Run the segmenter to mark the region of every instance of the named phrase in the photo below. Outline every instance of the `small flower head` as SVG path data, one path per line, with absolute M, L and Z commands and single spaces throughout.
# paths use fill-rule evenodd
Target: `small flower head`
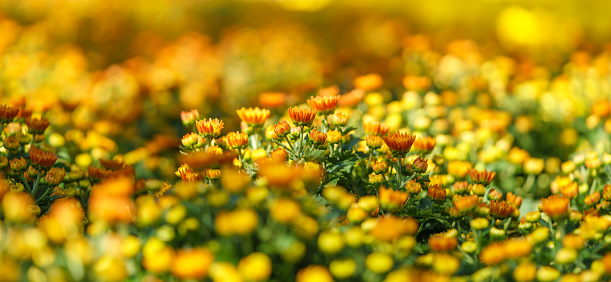
M 291 129 L 291 127 L 289 123 L 287 121 L 283 120 L 282 120 L 275 125 L 274 129 L 274 133 L 280 138 L 282 138 L 286 136 L 290 133 Z
M 465 214 L 473 210 L 477 207 L 478 203 L 478 196 L 476 195 L 469 195 L 465 196 L 455 196 L 453 200 L 454 206 L 462 213 L 460 214 Z
M 379 198 L 380 206 L 384 209 L 390 211 L 400 211 L 405 204 L 409 196 L 409 194 L 405 192 L 399 191 L 394 190 L 391 188 L 380 187 L 379 192 Z
M 453 184 L 454 193 L 458 195 L 461 195 L 469 193 L 471 187 L 470 187 L 468 182 L 466 181 L 458 181 Z
M 428 164 L 426 159 L 422 159 L 419 155 L 414 161 L 412 165 L 412 169 L 413 168 L 415 172 L 420 173 L 425 173 L 428 168 Z
M 476 183 L 484 185 L 489 185 L 492 181 L 494 178 L 496 174 L 496 172 L 488 171 L 486 170 L 480 171 L 473 169 L 469 169 L 469 174 L 473 183 Z
M 367 135 L 366 140 L 366 144 L 370 150 L 374 150 L 382 147 L 383 143 L 383 139 L 380 136 L 376 135 Z
M 308 105 L 313 109 L 317 111 L 319 115 L 327 115 L 333 113 L 338 104 L 340 96 L 325 96 L 323 97 L 312 97 L 307 100 Z
M 429 196 L 432 200 L 440 202 L 445 200 L 447 192 L 443 188 L 436 184 L 435 185 L 429 186 L 428 191 Z
M 417 195 L 418 194 L 420 193 L 422 189 L 421 184 L 414 180 L 411 180 L 406 183 L 406 188 L 405 188 L 408 193 Z
M 380 123 L 375 121 L 369 121 L 363 120 L 363 128 L 366 134 L 382 136 L 386 135 L 390 129 L 390 127 L 384 123 Z
M 314 142 L 314 143 L 319 146 L 324 145 L 327 139 L 327 134 L 320 132 L 315 128 L 315 129 L 310 132 L 309 135 L 310 140 Z
M 434 138 L 430 137 L 422 137 L 416 139 L 413 145 L 413 147 L 416 151 L 420 152 L 427 153 L 431 152 L 434 148 L 436 144 L 436 140 Z
M 387 171 L 388 167 L 387 163 L 383 161 L 378 161 L 373 163 L 372 162 L 371 166 L 374 172 L 381 174 Z
M 13 120 L 18 114 L 20 110 L 19 108 L 5 105 L 0 105 L 0 122 L 3 123 L 7 123 L 13 121 Z
M 591 194 L 585 197 L 584 202 L 587 206 L 593 206 L 597 204 L 600 200 L 601 199 L 600 192 L 598 191 L 596 191 Z
M 202 138 L 197 134 L 192 132 L 182 137 L 181 141 L 182 145 L 186 148 L 191 148 L 196 145 L 198 144 L 199 138 Z
M 228 146 L 229 147 L 233 149 L 242 149 L 246 147 L 248 143 L 248 136 L 246 133 L 240 132 L 229 132 L 231 133 L 227 134 L 226 139 Z
M 347 124 L 348 120 L 348 116 L 346 113 L 340 112 L 336 112 L 333 116 L 333 124 L 337 126 L 344 126 Z
M 489 206 L 490 210 L 490 214 L 494 217 L 501 219 L 503 219 L 507 218 L 511 215 L 512 215 L 515 209 L 516 208 L 504 201 L 491 201 Z
M 247 108 L 249 109 L 243 108 L 236 110 L 238 115 L 241 120 L 250 126 L 262 126 L 269 117 L 271 112 L 267 109 L 261 109 L 257 107 L 255 108 Z
M 45 177 L 45 181 L 49 184 L 55 186 L 60 184 L 63 180 L 66 174 L 65 170 L 62 168 L 52 167 L 47 173 Z
M 281 161 L 283 162 L 287 160 L 288 158 L 288 153 L 285 149 L 280 147 L 272 151 L 270 155 L 271 159 L 277 161 Z
M 10 161 L 10 167 L 12 171 L 19 172 L 24 171 L 27 169 L 28 165 L 26 159 L 25 160 L 22 156 L 21 158 L 14 158 L 14 159 Z
M 57 161 L 58 157 L 57 155 L 51 152 L 46 152 L 41 149 L 34 147 L 30 150 L 30 157 L 31 163 L 35 165 L 36 166 L 43 168 L 48 168 L 52 166 Z
M 197 109 L 193 109 L 189 111 L 181 111 L 181 120 L 184 126 L 191 126 L 198 118 L 199 120 L 199 113 Z
M 401 154 L 405 154 L 410 151 L 415 139 L 415 135 L 405 133 L 395 132 L 383 138 L 385 143 L 393 153 Z
M 377 74 L 371 74 L 363 75 L 359 76 L 354 79 L 354 84 L 357 89 L 361 89 L 366 91 L 373 90 L 379 88 L 382 84 L 383 81 L 381 76 Z
M 553 195 L 546 198 L 543 198 L 541 206 L 543 212 L 553 219 L 556 220 L 562 219 L 568 215 L 568 208 L 570 200 L 566 196 Z
M 28 127 L 28 132 L 32 134 L 39 134 L 37 135 L 43 134 L 46 129 L 50 124 L 49 120 L 45 118 L 35 119 L 29 118 L 25 120 L 25 122 Z
M 286 95 L 285 93 L 277 92 L 266 92 L 259 95 L 259 102 L 262 107 L 271 108 L 277 108 L 285 104 L 286 99 Z
M 209 118 L 211 119 L 205 120 L 206 119 L 196 121 L 196 126 L 199 133 L 202 137 L 207 138 L 215 138 L 219 136 L 224 125 L 223 121 L 222 121 L 218 119 L 213 119 Z
M 446 235 L 442 233 L 440 234 L 436 234 L 430 237 L 428 241 L 432 251 L 439 252 L 445 252 L 454 250 L 457 246 L 458 245 L 458 241 L 456 237 L 448 236 L 443 236 Z
M 332 130 L 334 131 L 331 131 L 327 132 L 327 140 L 330 144 L 334 144 L 339 143 L 342 139 L 342 134 L 338 131 Z
M 294 123 L 299 126 L 310 126 L 315 118 L 316 116 L 316 111 L 309 108 L 297 107 L 293 107 L 288 109 L 289 116 Z

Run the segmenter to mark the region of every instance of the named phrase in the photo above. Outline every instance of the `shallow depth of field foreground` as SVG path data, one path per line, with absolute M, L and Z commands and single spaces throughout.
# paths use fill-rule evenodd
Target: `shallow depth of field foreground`
M 78 1 L 0 0 L 0 281 L 215 281 L 325 282 L 330 281 L 606 281 L 611 279 L 611 22 L 608 1 L 484 0 L 464 1 L 282 0 L 252 1 L 190 0 Z

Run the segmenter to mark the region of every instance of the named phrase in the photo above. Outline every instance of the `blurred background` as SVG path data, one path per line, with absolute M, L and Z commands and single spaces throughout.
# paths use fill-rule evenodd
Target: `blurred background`
M 135 160 L 177 143 L 184 131 L 180 124 L 180 109 L 198 109 L 202 117 L 226 117 L 226 128 L 232 130 L 240 128 L 235 109 L 244 106 L 266 106 L 259 94 L 267 92 L 282 92 L 287 96 L 278 107 L 278 111 L 302 101 L 322 87 L 337 85 L 342 94 L 354 89 L 353 80 L 360 75 L 376 73 L 383 77 L 384 96 L 389 100 L 401 98 L 406 89 L 419 87 L 405 77 L 431 77 L 433 82 L 428 89 L 436 92 L 451 91 L 457 93 L 464 105 L 474 104 L 506 111 L 514 118 L 526 116 L 521 128 L 545 130 L 549 135 L 524 135 L 517 143 L 535 155 L 561 155 L 564 159 L 573 148 L 558 152 L 558 135 L 574 139 L 580 128 L 567 133 L 565 129 L 574 127 L 573 120 L 586 117 L 595 103 L 608 98 L 611 27 L 608 1 L 518 1 L 489 0 L 467 1 L 280 0 L 272 1 L 135 0 L 131 1 L 65 0 L 0 0 L 0 92 L 3 102 L 48 111 L 56 130 L 80 129 L 70 137 L 89 141 L 94 158 L 118 152 L 131 152 Z M 148 143 L 148 151 L 142 152 L 136 149 Z

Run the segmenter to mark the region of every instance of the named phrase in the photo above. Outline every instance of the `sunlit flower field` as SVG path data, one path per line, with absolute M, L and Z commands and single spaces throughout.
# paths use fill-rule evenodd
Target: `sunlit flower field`
M 609 281 L 611 277 L 611 25 L 608 1 L 518 1 L 502 0 L 446 1 L 299 0 L 207 1 L 0 0 L 0 281 L 279 281 L 317 282 L 336 281 Z

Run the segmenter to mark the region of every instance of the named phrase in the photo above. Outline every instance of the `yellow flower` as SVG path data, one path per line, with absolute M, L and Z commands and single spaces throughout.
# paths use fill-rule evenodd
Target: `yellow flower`
M 326 230 L 321 233 L 318 238 L 318 246 L 321 251 L 328 254 L 332 254 L 340 252 L 344 247 L 344 243 L 343 236 L 339 232 L 331 231 Z
M 311 265 L 307 267 L 300 270 L 297 274 L 296 278 L 296 282 L 333 282 L 333 278 L 331 274 L 327 268 L 323 266 L 319 265 Z
M 527 263 L 522 263 L 515 268 L 513 272 L 513 276 L 515 280 L 519 282 L 523 282 L 534 281 L 535 279 L 537 269 L 536 265 L 532 263 L 526 262 Z
M 209 268 L 214 259 L 214 255 L 208 250 L 204 248 L 197 248 L 195 249 L 188 249 L 180 250 L 176 253 L 176 257 L 173 261 L 171 270 L 172 274 L 181 279 L 193 279 L 198 280 L 206 277 Z
M 437 273 L 446 274 L 450 275 L 455 273 L 458 269 L 460 265 L 460 261 L 455 257 L 451 255 L 447 254 L 437 254 L 433 262 L 433 268 Z
M 214 282 L 241 282 L 243 281 L 237 269 L 233 264 L 226 262 L 215 262 L 211 264 L 209 270 L 209 274 Z
M 260 281 L 267 280 L 271 274 L 272 268 L 272 263 L 270 258 L 266 254 L 259 252 L 255 252 L 241 259 L 238 265 L 238 270 L 242 277 L 247 281 Z
M 279 222 L 284 223 L 288 223 L 294 221 L 301 213 L 301 209 L 298 203 L 291 199 L 285 198 L 281 198 L 283 199 L 278 199 L 272 202 L 270 208 L 270 214 L 273 219 Z
M 126 279 L 128 274 L 126 266 L 121 259 L 108 255 L 104 255 L 95 263 L 94 269 L 97 279 L 107 281 L 120 281 Z
M 270 115 L 270 111 L 267 109 L 261 109 L 257 107 L 255 108 L 247 108 L 249 109 L 243 108 L 236 110 L 236 112 L 241 120 L 245 122 L 249 125 L 254 125 L 258 126 L 263 125 Z
M 329 267 L 330 270 L 333 275 L 334 276 L 339 279 L 344 279 L 348 278 L 352 276 L 356 270 L 357 265 L 355 260 L 351 258 L 339 258 L 341 259 L 336 259 L 330 262 Z
M 373 252 L 367 256 L 365 262 L 368 269 L 375 273 L 381 274 L 387 272 L 393 268 L 394 262 L 391 256 L 384 253 L 378 252 Z

